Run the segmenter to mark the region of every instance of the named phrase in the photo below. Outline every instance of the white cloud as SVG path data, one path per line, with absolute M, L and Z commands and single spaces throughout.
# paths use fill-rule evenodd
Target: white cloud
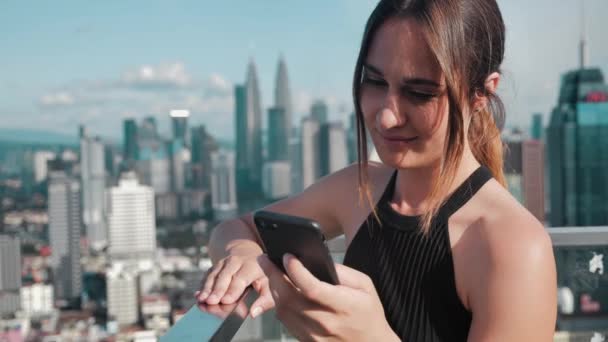
M 67 106 L 71 105 L 75 103 L 74 96 L 66 91 L 61 91 L 59 92 L 51 93 L 43 95 L 40 99 L 40 104 L 44 106 L 54 107 L 55 106 Z
M 152 66 L 142 65 L 112 79 L 100 80 L 86 80 L 67 85 L 59 92 L 50 93 L 41 97 L 40 102 L 44 107 L 44 123 L 49 126 L 55 126 L 61 131 L 75 132 L 78 124 L 86 124 L 93 133 L 116 138 L 121 137 L 122 121 L 127 118 L 134 118 L 138 120 L 146 116 L 153 116 L 157 118 L 162 132 L 168 133 L 170 110 L 177 108 L 189 109 L 192 113 L 190 121 L 192 125 L 204 124 L 219 137 L 233 136 L 233 112 L 234 102 L 232 84 L 220 73 L 212 73 L 201 80 L 195 79 L 188 74 L 184 65 L 179 63 Z
M 175 62 L 156 65 L 142 65 L 133 70 L 129 70 L 124 74 L 122 79 L 125 84 L 137 87 L 163 88 L 166 87 L 184 87 L 191 84 L 191 77 L 187 72 L 183 62 Z
M 213 95 L 224 95 L 228 94 L 232 92 L 232 84 L 220 75 L 216 73 L 212 73 L 208 79 L 206 85 L 206 90 L 208 94 Z

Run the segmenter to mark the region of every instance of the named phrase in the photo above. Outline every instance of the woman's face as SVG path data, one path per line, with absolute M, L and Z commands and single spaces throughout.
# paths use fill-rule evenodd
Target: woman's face
M 445 90 L 445 81 L 440 67 L 424 38 L 418 23 L 414 19 L 391 18 L 380 27 L 373 37 L 363 69 L 360 103 L 366 125 L 380 158 L 385 164 L 397 168 L 417 168 L 435 166 L 440 162 L 447 131 L 448 102 Z

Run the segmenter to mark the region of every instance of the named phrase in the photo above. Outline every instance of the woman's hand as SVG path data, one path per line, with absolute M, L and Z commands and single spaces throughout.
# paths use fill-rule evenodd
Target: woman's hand
M 269 291 L 268 280 L 264 274 L 257 261 L 258 254 L 250 254 L 242 255 L 234 254 L 220 260 L 209 270 L 206 276 L 203 280 L 201 290 L 196 292 L 195 296 L 200 303 L 205 303 L 210 305 L 223 304 L 231 304 L 237 301 L 241 296 L 246 288 L 250 285 L 258 292 L 259 296 L 255 302 L 251 305 L 251 316 L 254 318 L 266 311 L 274 307 L 274 302 Z
M 293 336 L 302 341 L 312 341 L 329 339 L 351 341 L 357 340 L 398 341 L 399 339 L 391 329 L 385 317 L 383 308 L 372 281 L 367 275 L 345 266 L 337 264 L 336 269 L 341 284 L 336 286 L 321 281 L 314 277 L 302 264 L 298 259 L 290 255 L 284 255 L 283 262 L 288 275 L 283 273 L 263 254 L 258 259 L 269 281 L 270 291 L 276 305 L 277 316 Z

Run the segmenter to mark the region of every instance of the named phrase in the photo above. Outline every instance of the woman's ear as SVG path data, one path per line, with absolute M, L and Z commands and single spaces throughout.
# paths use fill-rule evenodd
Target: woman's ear
M 496 92 L 501 77 L 498 72 L 492 72 L 486 79 L 484 84 L 486 93 L 491 94 Z M 473 105 L 473 112 L 476 112 L 486 106 L 487 102 L 487 97 L 479 93 L 476 93 L 475 98 Z
M 501 77 L 498 72 L 493 72 L 486 78 L 485 83 L 485 87 L 487 92 L 491 93 L 495 93 L 497 89 Z

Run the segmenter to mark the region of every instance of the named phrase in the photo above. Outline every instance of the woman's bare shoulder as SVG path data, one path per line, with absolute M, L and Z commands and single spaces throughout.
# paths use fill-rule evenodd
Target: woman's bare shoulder
M 473 203 L 476 217 L 466 229 L 461 238 L 462 245 L 467 247 L 460 250 L 466 254 L 470 254 L 466 259 L 479 264 L 469 269 L 474 270 L 479 274 L 468 276 L 487 278 L 498 269 L 515 276 L 530 272 L 540 272 L 544 270 L 550 270 L 554 268 L 554 260 L 550 236 L 542 224 L 503 187 L 496 180 L 491 180 L 475 195 Z
M 485 185 L 474 198 L 475 209 L 478 216 L 465 231 L 456 247 L 467 262 L 466 268 L 461 268 L 466 285 L 465 291 L 468 304 L 473 313 L 472 336 L 485 331 L 498 331 L 506 325 L 515 326 L 535 316 L 542 317 L 554 317 L 556 305 L 556 271 L 551 240 L 544 226 L 505 189 L 493 179 Z

